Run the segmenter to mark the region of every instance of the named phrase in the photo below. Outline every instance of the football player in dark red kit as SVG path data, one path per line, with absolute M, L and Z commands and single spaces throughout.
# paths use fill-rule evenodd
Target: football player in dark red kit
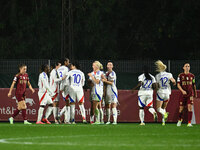
M 14 79 L 10 88 L 8 95 L 8 97 L 11 97 L 12 93 L 11 95 L 13 89 L 16 83 L 16 86 L 15 95 L 18 102 L 17 107 L 17 109 L 15 110 L 13 115 L 9 119 L 10 124 L 14 124 L 13 123 L 14 118 L 18 115 L 20 111 L 22 111 L 22 115 L 24 122 L 24 124 L 31 124 L 31 123 L 27 121 L 26 115 L 26 111 L 27 105 L 26 107 L 25 96 L 26 88 L 27 84 L 29 88 L 34 94 L 35 90 L 32 87 L 29 81 L 29 78 L 27 72 L 26 74 L 27 68 L 28 67 L 24 64 L 21 64 L 19 67 L 19 73 L 15 75 Z
M 197 94 L 195 82 L 195 76 L 191 73 L 190 72 L 190 65 L 189 63 L 185 63 L 183 67 L 184 72 L 179 74 L 178 77 L 177 82 L 177 86 L 178 88 L 181 92 L 180 100 L 179 105 L 179 119 L 177 125 L 177 126 L 181 126 L 181 125 L 183 118 L 183 111 L 184 107 L 187 107 L 188 113 L 188 122 L 187 126 L 190 127 L 192 127 L 191 121 L 192 119 L 192 113 L 193 97 L 197 97 Z

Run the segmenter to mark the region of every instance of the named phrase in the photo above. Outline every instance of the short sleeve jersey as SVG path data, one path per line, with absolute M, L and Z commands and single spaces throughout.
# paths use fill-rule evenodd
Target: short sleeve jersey
M 23 74 L 18 74 L 14 77 L 13 81 L 17 82 L 16 83 L 16 89 L 15 94 L 18 95 L 25 95 L 26 87 L 28 80 L 29 82 L 29 77 L 27 73 Z
M 195 83 L 195 78 L 194 74 L 190 73 L 186 74 L 184 73 L 180 73 L 182 74 L 179 74 L 177 79 L 177 83 L 179 83 L 183 90 L 185 90 L 187 93 L 187 95 L 193 95 L 193 86 Z
M 150 74 L 150 75 L 152 79 L 150 80 L 146 79 L 145 75 L 143 74 L 138 77 L 138 82 L 142 82 L 142 86 L 141 84 L 140 88 L 138 92 L 138 96 L 145 95 L 153 95 L 153 91 L 152 84 L 155 83 L 156 83 L 155 77 L 154 76 Z
M 156 75 L 156 81 L 159 85 L 159 89 L 158 89 L 157 93 L 170 94 L 171 94 L 171 92 L 170 79 L 173 78 L 172 74 L 164 71 L 165 72 L 161 72 Z

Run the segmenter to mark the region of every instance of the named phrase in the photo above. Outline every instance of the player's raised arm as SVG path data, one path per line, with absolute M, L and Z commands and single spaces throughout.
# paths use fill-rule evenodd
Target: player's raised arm
M 8 97 L 11 97 L 13 88 L 14 88 L 14 86 L 16 83 L 16 81 L 13 81 L 11 85 L 10 89 L 8 93 Z

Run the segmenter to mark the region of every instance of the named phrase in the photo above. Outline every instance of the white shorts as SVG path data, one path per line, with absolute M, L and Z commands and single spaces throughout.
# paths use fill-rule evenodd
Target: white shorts
M 97 94 L 99 93 L 93 93 L 92 91 L 91 96 L 91 101 L 97 101 L 101 102 L 102 101 L 103 93 Z
M 65 101 L 69 99 L 69 87 L 67 85 L 62 93 L 63 98 Z
M 59 93 L 55 93 L 55 94 L 52 98 L 53 103 L 54 102 L 58 102 L 59 100 Z
M 149 107 L 153 107 L 153 95 L 140 95 L 142 96 L 138 96 L 138 106 L 141 107 L 146 107 L 144 106 Z
M 43 93 L 45 92 L 38 92 L 39 102 L 40 105 L 45 106 L 48 104 L 48 105 L 53 103 L 52 99 L 49 94 L 48 92 Z
M 157 100 L 160 101 L 164 101 L 169 100 L 170 95 L 165 93 L 157 93 Z
M 105 100 L 105 104 L 118 103 L 118 97 L 117 93 L 107 93 L 106 96 Z
M 71 89 L 70 88 L 70 92 L 69 97 L 70 103 L 75 103 L 76 101 L 80 102 L 84 102 L 84 94 L 83 90 L 79 91 L 75 91 Z

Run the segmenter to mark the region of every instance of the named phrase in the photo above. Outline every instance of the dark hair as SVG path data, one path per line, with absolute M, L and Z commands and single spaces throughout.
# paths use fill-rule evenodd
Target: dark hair
M 191 64 L 189 62 L 185 62 L 183 66 L 186 64 L 190 64 L 189 65 Z
M 71 62 L 70 64 L 70 68 L 72 64 L 74 66 L 78 69 L 80 69 L 80 64 L 77 62 Z
M 20 69 L 25 66 L 27 65 L 25 64 L 19 64 L 18 67 L 20 73 Z
M 48 67 L 48 64 L 43 64 L 41 67 L 40 72 L 44 72 Z
M 143 69 L 145 77 L 147 80 L 152 80 L 152 77 L 150 75 L 148 66 L 144 65 L 146 66 L 143 66 Z
M 62 63 L 60 61 L 56 61 L 54 65 L 55 68 L 57 66 Z
M 65 61 L 69 61 L 69 58 L 65 58 L 67 57 L 63 58 L 61 61 L 61 64 L 64 65 L 65 63 Z

